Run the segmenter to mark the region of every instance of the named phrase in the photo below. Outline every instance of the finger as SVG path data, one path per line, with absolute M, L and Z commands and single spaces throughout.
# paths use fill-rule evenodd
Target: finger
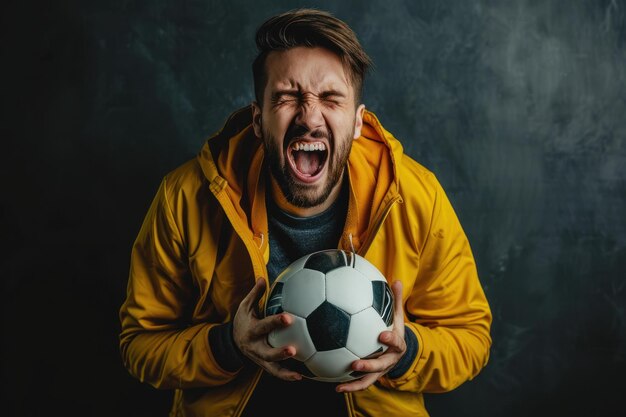
M 303 379 L 302 375 L 296 372 L 281 367 L 277 372 L 275 376 L 284 380 L 291 381 L 299 381 Z
M 296 347 L 289 345 L 275 348 L 264 348 L 254 353 L 260 359 L 265 362 L 278 362 L 295 356 L 296 352 Z
M 255 284 L 248 294 L 244 298 L 240 304 L 248 310 L 252 310 L 254 305 L 256 304 L 263 294 L 265 289 L 265 280 L 262 278 L 257 278 Z
M 403 327 L 404 323 L 404 316 L 402 295 L 403 289 L 403 283 L 399 280 L 395 280 L 392 284 L 392 289 L 394 296 L 394 327 L 398 328 Z
M 276 329 L 280 329 L 288 326 L 292 324 L 294 319 L 290 314 L 286 313 L 282 313 L 280 314 L 274 315 L 266 317 L 258 321 L 255 326 L 251 331 L 253 335 L 259 337 L 268 334 L 272 331 Z
M 381 333 L 378 340 L 388 346 L 391 351 L 402 352 L 406 349 L 406 344 L 404 338 L 404 329 L 402 326 L 401 331 L 385 331 Z
M 348 383 L 341 384 L 336 387 L 336 391 L 340 393 L 345 392 L 351 392 L 363 390 L 367 389 L 371 385 L 377 380 L 380 375 L 379 373 L 374 373 L 372 374 L 368 374 L 361 378 L 355 381 Z
M 364 372 L 368 373 L 377 372 L 383 372 L 394 366 L 398 361 L 400 357 L 399 353 L 387 351 L 379 357 L 372 359 L 363 359 L 354 361 L 351 365 L 352 369 L 359 372 Z
M 303 378 L 301 374 L 297 372 L 288 369 L 281 366 L 275 362 L 266 362 L 262 364 L 266 371 L 274 376 L 284 380 L 291 381 L 298 381 Z

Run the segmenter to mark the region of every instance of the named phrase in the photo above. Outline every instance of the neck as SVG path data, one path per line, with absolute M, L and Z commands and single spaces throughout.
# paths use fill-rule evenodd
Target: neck
M 321 213 L 328 209 L 337 199 L 341 192 L 344 173 L 342 177 L 332 189 L 327 199 L 322 203 L 316 206 L 306 208 L 295 206 L 288 202 L 281 190 L 280 187 L 272 175 L 270 175 L 271 181 L 271 196 L 278 207 L 289 214 L 298 217 L 310 217 Z

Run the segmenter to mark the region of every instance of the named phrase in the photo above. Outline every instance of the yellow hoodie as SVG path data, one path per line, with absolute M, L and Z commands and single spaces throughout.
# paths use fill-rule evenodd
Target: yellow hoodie
M 170 416 L 239 416 L 261 376 L 261 370 L 245 367 L 236 372 L 224 371 L 216 362 L 208 342 L 210 327 L 232 320 L 240 302 L 251 289 L 257 276 L 267 278 L 266 264 L 269 258 L 268 227 L 265 205 L 265 183 L 262 142 L 253 134 L 251 107 L 246 107 L 232 114 L 222 129 L 206 142 L 198 156 L 166 175 L 146 216 L 132 250 L 127 297 L 120 311 L 121 326 L 120 346 L 124 364 L 133 376 L 158 388 L 177 390 Z M 491 341 L 491 312 L 478 278 L 470 246 L 454 211 L 442 188 L 432 173 L 403 153 L 401 143 L 384 129 L 374 114 L 366 111 L 361 137 L 354 141 L 348 163 L 350 198 L 346 223 L 339 247 L 350 251 L 350 236 L 355 250 L 379 268 L 390 282 L 402 280 L 404 291 L 405 324 L 417 337 L 419 348 L 415 359 L 405 374 L 395 379 L 385 376 L 366 390 L 344 394 L 350 416 L 427 416 L 422 392 L 446 392 L 474 377 L 487 363 Z

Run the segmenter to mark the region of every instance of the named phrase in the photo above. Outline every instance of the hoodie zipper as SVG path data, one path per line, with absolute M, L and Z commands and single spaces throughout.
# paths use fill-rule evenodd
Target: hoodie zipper
M 263 371 L 260 367 L 255 374 L 251 383 L 245 391 L 241 401 L 240 401 L 232 417 L 240 417 L 244 410 L 253 392 L 261 377 Z
M 251 259 L 255 282 L 258 277 L 263 277 L 266 283 L 266 293 L 269 288 L 269 280 L 263 256 L 260 249 L 256 246 L 254 239 L 250 239 L 245 236 L 251 231 L 247 227 L 243 227 L 237 216 L 236 211 L 227 195 L 225 195 L 223 191 L 226 185 L 226 181 L 222 177 L 217 177 L 209 186 L 220 203 L 231 225 L 244 244 Z M 249 386 L 245 391 L 235 410 L 233 417 L 239 417 L 242 413 L 258 382 L 263 370 L 259 368 Z M 261 270 L 257 271 L 259 265 L 263 265 Z
M 375 237 L 383 223 L 386 219 L 393 206 L 396 202 L 402 203 L 402 197 L 399 195 L 397 195 L 388 201 L 381 212 L 381 216 L 380 214 L 375 221 L 373 226 L 368 234 L 366 239 L 359 249 L 358 254 L 364 257 L 371 245 Z
M 255 281 L 259 277 L 264 277 L 267 286 L 269 281 L 264 259 L 259 247 L 254 243 L 254 239 L 250 239 L 246 236 L 250 233 L 254 236 L 254 232 L 247 228 L 242 226 L 232 202 L 224 192 L 224 190 L 227 185 L 226 180 L 220 177 L 216 177 L 210 184 L 210 188 L 218 200 L 233 228 L 244 244 L 252 261 L 254 276 Z

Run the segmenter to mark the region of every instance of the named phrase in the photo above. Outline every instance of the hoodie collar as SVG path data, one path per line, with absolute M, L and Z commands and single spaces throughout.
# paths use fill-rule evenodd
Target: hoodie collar
M 227 212 L 232 223 L 237 222 L 239 226 L 246 226 L 248 237 L 254 239 L 260 248 L 265 249 L 267 245 L 267 215 L 265 205 L 265 181 L 264 148 L 261 140 L 255 136 L 252 126 L 252 106 L 247 106 L 232 113 L 222 128 L 207 140 L 198 156 L 198 160 L 211 189 Z M 391 201 L 398 198 L 399 183 L 397 173 L 397 167 L 403 152 L 401 143 L 384 129 L 378 119 L 373 113 L 366 110 L 363 117 L 362 135 L 353 142 L 347 168 L 350 186 L 350 197 L 347 220 L 340 246 L 348 249 L 353 245 L 357 253 L 369 234 L 376 231 L 371 228 Z M 353 239 L 349 242 L 349 234 Z

